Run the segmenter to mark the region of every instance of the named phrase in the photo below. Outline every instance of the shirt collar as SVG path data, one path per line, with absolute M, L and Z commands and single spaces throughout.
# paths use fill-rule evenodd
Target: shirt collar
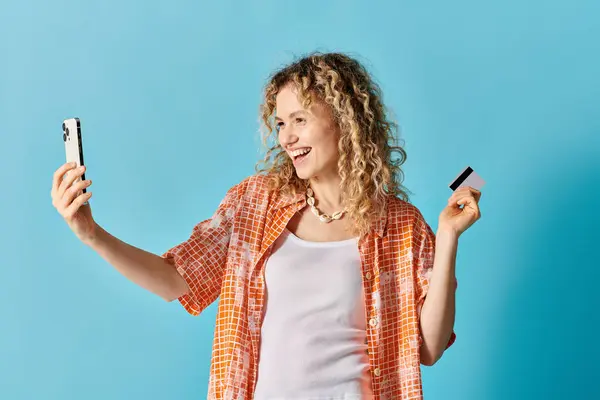
M 304 193 L 298 193 L 295 195 L 280 195 L 277 190 L 274 201 L 273 209 L 276 210 L 288 207 L 294 205 L 298 206 L 299 208 L 303 208 L 306 204 L 306 197 Z M 379 238 L 383 237 L 387 223 L 387 218 L 388 212 L 387 208 L 389 203 L 388 196 L 385 196 L 383 204 L 384 210 L 377 218 L 375 218 L 371 225 L 371 231 L 376 233 Z

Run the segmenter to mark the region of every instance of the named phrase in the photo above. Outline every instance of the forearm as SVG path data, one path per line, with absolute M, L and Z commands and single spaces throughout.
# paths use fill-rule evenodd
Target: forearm
M 133 282 L 168 301 L 175 299 L 189 290 L 185 281 L 169 261 L 157 255 L 130 245 L 110 234 L 98 225 L 96 225 L 96 232 L 93 238 L 85 243 L 95 251 L 106 261 L 127 278 Z
M 421 310 L 420 325 L 423 338 L 423 344 L 421 348 L 421 355 L 422 363 L 426 365 L 433 365 L 442 355 L 451 337 L 455 319 L 455 300 L 456 280 L 455 269 L 458 241 L 458 237 L 454 232 L 438 231 L 436 236 L 435 256 L 433 270 L 429 282 L 428 292 Z

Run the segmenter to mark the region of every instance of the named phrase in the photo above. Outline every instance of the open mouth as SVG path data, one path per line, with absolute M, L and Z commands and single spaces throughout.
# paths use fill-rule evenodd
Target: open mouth
M 304 160 L 310 153 L 312 149 L 308 147 L 308 151 L 304 151 L 304 152 L 295 156 L 293 156 L 293 160 L 295 163 Z

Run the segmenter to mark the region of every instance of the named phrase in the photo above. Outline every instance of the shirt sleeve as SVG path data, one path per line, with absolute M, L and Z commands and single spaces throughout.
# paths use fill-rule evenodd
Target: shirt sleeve
M 189 238 L 165 252 L 162 257 L 169 260 L 189 286 L 190 291 L 177 299 L 190 314 L 197 316 L 206 308 L 217 299 L 220 294 L 222 283 L 226 268 L 227 257 L 234 218 L 241 199 L 241 183 L 230 189 L 212 217 L 195 225 Z
M 413 250 L 414 264 L 416 269 L 417 283 L 416 291 L 417 309 L 417 314 L 420 319 L 420 312 L 426 297 L 434 262 L 436 237 L 434 232 L 424 219 L 421 213 L 418 211 L 416 221 L 413 227 Z M 456 340 L 456 335 L 453 329 L 449 342 L 446 347 L 447 350 Z M 455 291 L 457 288 L 458 284 L 455 278 Z

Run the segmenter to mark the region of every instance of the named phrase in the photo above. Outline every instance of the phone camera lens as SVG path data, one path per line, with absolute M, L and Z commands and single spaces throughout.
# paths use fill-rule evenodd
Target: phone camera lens
M 64 132 L 66 128 L 65 123 L 62 123 L 62 129 Z
M 69 129 L 67 126 L 66 131 L 66 135 L 69 136 L 69 132 L 70 134 Z
M 63 133 L 63 141 L 66 142 L 66 134 Z

